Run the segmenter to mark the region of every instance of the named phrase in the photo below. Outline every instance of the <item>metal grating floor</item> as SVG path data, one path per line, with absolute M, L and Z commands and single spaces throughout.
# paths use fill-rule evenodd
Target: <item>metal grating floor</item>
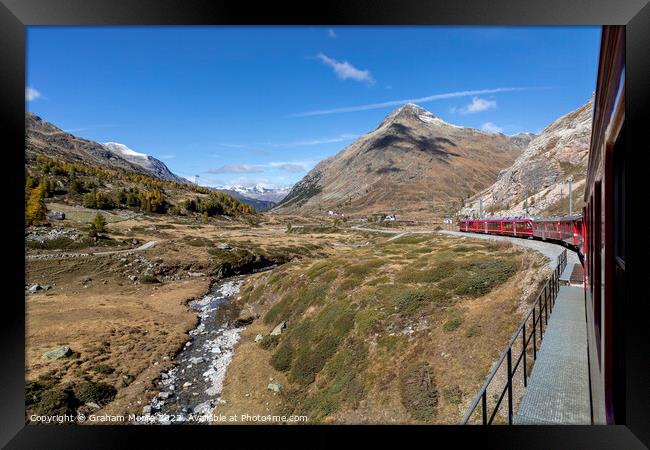
M 514 424 L 591 424 L 587 352 L 587 341 L 584 302 L 584 291 L 581 287 L 561 286 L 534 366 L 517 414 L 514 419 Z

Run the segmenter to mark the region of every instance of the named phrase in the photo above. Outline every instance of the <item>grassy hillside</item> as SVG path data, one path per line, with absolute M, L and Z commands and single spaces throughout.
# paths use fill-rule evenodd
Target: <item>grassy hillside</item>
M 540 267 L 541 261 L 519 249 L 487 242 L 466 243 L 450 238 L 423 236 L 407 236 L 393 241 L 381 240 L 317 262 L 290 263 L 270 273 L 254 276 L 243 291 L 238 303 L 261 314 L 261 319 L 246 330 L 229 371 L 224 389 L 225 413 L 244 410 L 262 414 L 274 413 L 307 415 L 310 422 L 377 423 L 456 423 L 520 320 L 523 286 L 536 285 L 535 275 L 528 269 Z M 279 395 L 263 392 L 270 378 L 284 386 Z M 268 334 L 275 326 L 284 321 L 289 324 L 280 337 Z M 258 344 L 253 339 L 258 333 L 264 336 Z
M 222 215 L 249 219 L 257 213 L 254 208 L 225 193 L 213 191 L 205 187 L 162 180 L 123 170 L 115 170 L 78 163 L 64 162 L 39 155 L 34 162 L 26 166 L 25 204 L 26 208 L 26 225 L 37 224 L 45 222 L 47 213 L 46 199 L 54 199 L 71 204 L 99 210 L 128 209 L 145 213 L 183 215 L 201 215 L 205 218 Z

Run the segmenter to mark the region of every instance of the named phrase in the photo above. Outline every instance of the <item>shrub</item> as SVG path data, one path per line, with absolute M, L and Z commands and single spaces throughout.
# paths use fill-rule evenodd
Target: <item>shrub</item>
M 444 331 L 450 332 L 455 330 L 460 327 L 460 326 L 464 321 L 463 315 L 462 311 L 456 308 L 450 308 L 447 313 L 448 313 L 448 320 L 444 323 L 443 327 Z
M 266 335 L 265 335 L 259 343 L 260 346 L 265 349 L 268 350 L 275 348 L 278 344 L 279 339 L 278 336 Z
M 440 291 L 433 289 L 414 289 L 404 292 L 398 299 L 396 305 L 399 312 L 406 313 L 412 313 L 416 311 L 421 307 L 428 304 L 439 302 L 445 298 L 444 294 Z
M 518 266 L 516 262 L 511 260 L 499 259 L 495 260 L 494 259 L 486 261 L 474 261 L 467 265 L 466 275 L 459 279 L 459 283 L 455 290 L 456 294 L 477 297 L 487 294 L 495 287 L 507 281 L 516 271 Z
M 438 391 L 433 376 L 433 372 L 428 363 L 424 362 L 407 369 L 400 379 L 400 394 L 402 403 L 406 410 L 414 419 L 422 421 L 428 421 L 434 418 L 437 413 L 438 399 Z
M 463 323 L 463 319 L 460 317 L 455 317 L 450 319 L 444 323 L 443 328 L 445 331 L 450 332 L 456 330 Z
M 106 374 L 106 375 L 111 374 L 116 370 L 105 364 L 99 364 L 95 366 L 92 369 L 95 373 Z
M 447 388 L 443 390 L 443 396 L 446 401 L 454 405 L 460 404 L 462 397 L 463 392 L 460 388 L 456 386 L 456 387 Z
M 150 284 L 161 283 L 161 281 L 156 277 L 152 275 L 146 274 L 142 275 L 139 279 L 140 282 L 146 284 Z
M 38 394 L 37 401 L 32 404 L 32 409 L 35 414 L 51 416 L 56 415 L 71 414 L 73 413 L 77 402 L 75 400 L 74 396 L 70 390 L 54 387 L 43 391 Z M 34 388 L 33 384 L 30 388 Z
M 283 344 L 275 351 L 270 360 L 270 363 L 273 368 L 279 371 L 287 371 L 291 368 L 291 364 L 293 356 L 293 348 L 288 344 Z
M 97 233 L 107 232 L 106 224 L 106 220 L 104 216 L 100 213 L 97 213 L 97 214 L 93 220 L 91 226 L 93 226 Z
M 477 325 L 473 325 L 469 327 L 466 333 L 466 337 L 472 337 L 479 336 L 481 333 L 481 328 Z
M 75 390 L 77 399 L 84 403 L 94 402 L 100 405 L 104 405 L 112 401 L 118 391 L 112 386 L 108 384 L 99 382 L 86 381 L 77 386 Z

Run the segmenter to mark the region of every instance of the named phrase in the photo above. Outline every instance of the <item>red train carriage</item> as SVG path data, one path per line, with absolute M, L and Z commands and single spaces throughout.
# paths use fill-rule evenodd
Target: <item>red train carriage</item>
M 571 247 L 582 255 L 584 254 L 583 243 L 583 221 L 581 216 L 565 216 L 567 217 L 555 218 L 534 219 L 532 223 L 534 237 L 544 240 L 548 240 L 559 241 L 563 244 Z
M 579 251 L 584 268 L 585 296 L 592 417 L 593 424 L 624 424 L 626 393 L 625 378 L 623 305 L 627 300 L 625 258 L 626 253 L 625 222 L 626 209 L 625 194 L 625 30 L 623 26 L 605 26 L 602 33 L 597 84 L 594 101 L 593 122 L 584 200 L 586 204 L 581 217 L 537 219 L 466 219 L 459 222 L 459 231 L 516 236 L 550 240 L 572 246 Z
M 531 237 L 533 233 L 532 223 L 530 219 L 518 218 L 500 218 L 496 219 L 466 219 L 459 221 L 459 231 L 488 234 L 505 235 L 519 237 Z
M 605 26 L 602 33 L 597 83 L 594 102 L 594 113 L 584 200 L 587 206 L 583 211 L 584 226 L 585 278 L 590 376 L 593 410 L 593 421 L 597 424 L 616 424 L 625 423 L 625 392 L 624 328 L 623 305 L 627 301 L 625 261 L 625 32 L 623 26 Z

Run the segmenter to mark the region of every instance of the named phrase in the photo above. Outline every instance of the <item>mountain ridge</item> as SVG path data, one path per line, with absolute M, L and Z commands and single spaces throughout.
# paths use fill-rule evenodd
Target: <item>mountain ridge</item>
M 420 213 L 441 212 L 447 203 L 464 198 L 486 187 L 495 180 L 500 170 L 508 168 L 522 150 L 522 144 L 505 135 L 451 124 L 418 105 L 408 103 L 389 113 L 375 129 L 361 137 L 335 155 L 320 162 L 306 175 L 272 211 L 282 213 L 302 213 L 313 214 L 331 209 L 350 214 L 370 214 L 379 212 Z
M 568 185 L 567 180 L 572 177 L 573 205 L 573 213 L 578 212 L 582 204 L 581 195 L 584 191 L 584 182 L 586 175 L 593 105 L 593 97 L 580 107 L 563 115 L 544 128 L 541 134 L 530 142 L 523 153 L 513 162 L 512 166 L 500 173 L 494 184 L 470 198 L 467 205 L 460 210 L 461 215 L 475 215 L 480 213 L 480 201 L 482 200 L 484 213 L 504 216 L 563 214 L 568 213 Z

